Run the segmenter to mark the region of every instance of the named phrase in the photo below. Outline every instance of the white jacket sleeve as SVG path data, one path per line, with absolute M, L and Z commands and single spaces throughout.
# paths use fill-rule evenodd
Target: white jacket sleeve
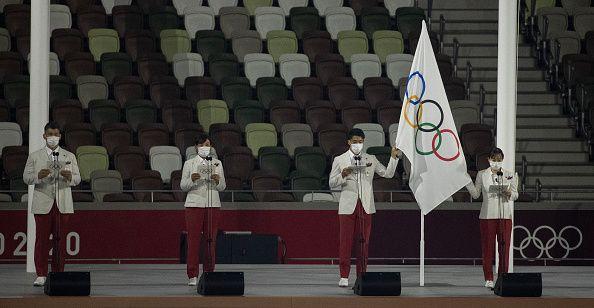
M 186 161 L 184 164 L 182 172 L 182 177 L 180 183 L 180 187 L 182 191 L 187 192 L 193 189 L 195 185 L 196 184 L 192 181 L 191 177 L 193 170 L 191 170 L 192 165 L 190 161 Z
M 35 163 L 32 157 L 32 155 L 29 155 L 26 162 L 25 168 L 23 174 L 23 181 L 28 185 L 32 185 L 41 183 L 41 181 L 38 177 L 35 171 Z
M 335 157 L 333 161 L 332 167 L 329 178 L 329 186 L 331 189 L 336 188 L 343 186 L 346 182 L 346 179 L 342 177 L 342 169 L 341 171 L 337 158 L 339 157 Z
M 513 178 L 511 181 L 510 185 L 511 195 L 510 199 L 514 201 L 518 199 L 519 195 L 518 190 L 518 175 L 519 174 L 515 173 Z
M 74 186 L 78 185 L 81 181 L 80 173 L 76 158 L 76 156 L 72 155 L 71 160 L 71 170 L 72 176 L 71 180 L 69 184 L 70 186 Z
M 225 178 L 224 173 L 223 167 L 221 163 L 219 161 L 219 165 L 216 168 L 216 174 L 218 174 L 220 176 L 218 185 L 214 188 L 216 189 L 214 190 L 221 191 L 225 190 L 226 186 Z
M 395 159 L 391 156 L 388 164 L 385 168 L 374 155 L 373 157 L 375 166 L 375 173 L 376 173 L 380 176 L 386 178 L 391 178 L 394 176 L 398 163 L 399 159 Z
M 473 199 L 476 199 L 480 197 L 482 190 L 482 174 L 481 172 L 477 173 L 477 174 L 475 183 L 473 185 L 472 181 L 466 185 L 466 187 Z

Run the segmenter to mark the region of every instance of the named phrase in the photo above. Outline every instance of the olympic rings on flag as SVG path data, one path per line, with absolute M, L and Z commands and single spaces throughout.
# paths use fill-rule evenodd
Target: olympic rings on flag
M 419 109 L 417 109 L 416 116 L 416 123 L 420 123 L 418 125 L 418 130 L 422 131 L 423 132 L 431 132 L 439 130 L 442 124 L 444 119 L 444 115 L 442 107 L 435 101 L 433 100 L 423 100 L 425 101 L 421 101 L 419 105 Z M 419 113 L 422 107 L 425 103 L 429 103 L 433 104 L 439 109 L 440 113 L 440 120 L 438 124 L 433 126 L 433 128 L 429 130 L 423 128 L 423 126 L 421 122 L 422 112 Z
M 432 140 L 432 151 L 435 156 L 439 159 L 443 161 L 452 161 L 456 159 L 460 156 L 460 143 L 455 133 L 450 129 L 444 129 L 442 130 L 441 130 L 439 135 L 438 134 L 434 135 L 433 139 Z M 439 147 L 441 144 L 441 133 L 449 133 L 453 136 L 457 146 L 457 152 L 455 155 L 448 158 L 441 156 L 438 152 Z M 436 147 L 435 142 L 438 136 L 439 136 L 439 140 L 438 144 Z
M 410 99 L 406 102 L 404 110 L 404 118 L 405 120 L 411 127 L 416 128 L 419 126 L 415 124 L 409 119 L 407 110 L 410 105 L 411 99 L 413 98 L 413 97 L 418 99 L 418 97 L 413 95 Z M 418 110 L 416 112 L 421 114 L 417 116 L 421 117 L 422 115 L 422 109 L 423 109 L 422 105 L 420 105 Z
M 406 103 L 410 102 L 414 105 L 418 104 L 422 99 L 424 95 L 426 87 L 426 85 L 425 80 L 423 76 L 419 71 L 416 71 L 410 75 L 407 81 L 405 92 L 405 97 L 409 98 Z M 418 76 L 421 81 L 422 84 L 422 88 L 421 93 L 418 97 L 414 95 L 409 97 L 409 95 L 408 86 L 411 80 L 414 76 Z M 415 101 L 412 100 L 413 97 L 417 97 Z

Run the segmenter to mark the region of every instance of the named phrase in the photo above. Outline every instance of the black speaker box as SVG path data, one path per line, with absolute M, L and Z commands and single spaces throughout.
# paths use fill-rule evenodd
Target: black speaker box
M 244 272 L 204 272 L 200 277 L 198 284 L 197 292 L 202 295 L 230 296 L 231 295 L 240 296 L 244 294 Z
M 44 287 L 44 294 L 51 296 L 90 296 L 90 272 L 50 272 L 47 277 Z
M 356 279 L 353 289 L 355 294 L 362 296 L 399 296 L 401 293 L 401 279 L 400 272 L 366 272 Z
M 498 276 L 494 289 L 494 293 L 499 296 L 506 297 L 540 297 L 542 294 L 542 278 L 541 273 L 504 273 Z

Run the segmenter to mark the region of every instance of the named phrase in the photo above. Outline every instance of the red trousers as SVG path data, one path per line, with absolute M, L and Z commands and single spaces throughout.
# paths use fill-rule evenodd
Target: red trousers
M 480 219 L 481 243 L 482 249 L 484 278 L 487 280 L 493 281 L 493 263 L 495 251 L 495 240 L 497 237 L 499 257 L 498 273 L 507 273 L 508 269 L 510 244 L 512 227 L 512 221 L 509 219 Z
M 351 261 L 351 253 L 353 245 L 353 238 L 356 238 L 355 245 L 355 250 L 358 254 L 357 259 L 357 276 L 366 271 L 368 254 L 369 241 L 372 222 L 372 216 L 364 211 L 360 200 L 358 199 L 355 210 L 351 215 L 339 215 L 340 237 L 339 250 L 340 278 L 348 278 L 349 276 Z M 361 253 L 361 241 L 364 241 L 364 247 Z M 361 232 L 361 221 L 362 219 L 364 232 Z
M 48 270 L 48 255 L 54 241 L 59 241 L 59 258 L 55 257 L 57 252 L 53 251 L 51 266 L 53 272 L 64 272 L 64 263 L 66 251 L 66 238 L 69 218 L 73 214 L 61 214 L 55 202 L 48 214 L 35 214 L 34 217 L 36 225 L 36 238 L 34 255 L 34 259 L 37 276 L 47 276 Z M 53 240 L 49 239 L 52 234 Z
M 191 207 L 185 207 L 185 213 L 186 225 L 188 237 L 187 268 L 187 272 L 188 278 L 198 277 L 199 269 L 201 247 L 207 251 L 203 253 L 202 265 L 205 272 L 213 272 L 215 267 L 216 238 L 218 227 L 218 223 L 220 212 L 218 207 L 205 208 Z M 208 258 L 208 234 L 212 240 L 210 258 Z M 208 230 L 207 218 L 210 212 L 211 218 L 211 223 L 210 230 Z

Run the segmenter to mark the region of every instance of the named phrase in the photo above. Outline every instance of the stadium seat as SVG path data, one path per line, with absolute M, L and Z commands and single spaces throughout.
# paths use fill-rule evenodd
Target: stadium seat
M 220 9 L 224 7 L 234 7 L 238 5 L 238 1 L 236 0 L 208 0 L 208 5 L 214 9 L 216 15 L 220 15 Z
M 394 17 L 397 9 L 400 7 L 414 7 L 416 1 L 412 0 L 383 0 L 384 4 L 387 9 L 388 9 L 390 16 Z
M 178 29 L 180 26 L 180 21 L 177 14 L 175 8 L 168 6 L 154 6 L 150 8 L 150 12 L 148 15 L 148 27 L 153 33 L 154 37 L 159 37 L 162 30 L 171 29 Z
M 76 150 L 76 157 L 80 172 L 81 180 L 85 182 L 89 182 L 91 178 L 91 172 L 98 170 L 107 170 L 109 166 L 109 159 L 107 151 L 104 147 L 100 146 L 79 146 Z
M 383 165 L 386 166 L 389 162 L 391 155 L 391 147 L 387 146 L 369 146 L 364 150 L 367 154 L 375 156 L 378 161 Z M 366 135 L 365 142 L 367 142 L 367 133 Z
M 465 84 L 463 80 L 459 78 L 448 78 L 443 80 L 445 91 L 449 101 L 458 100 L 462 100 L 467 99 L 466 94 L 466 89 Z
M 194 108 L 194 103 L 204 99 L 212 99 L 216 98 L 217 88 L 214 79 L 207 77 L 195 76 L 193 77 L 187 77 L 185 81 L 185 95 L 187 100 L 191 102 Z
M 123 5 L 114 6 L 112 12 L 113 28 L 117 31 L 120 38 L 126 37 L 127 33 L 141 31 L 143 28 L 143 16 L 141 12 L 137 6 Z
M 270 54 L 260 53 L 251 53 L 244 56 L 244 69 L 245 75 L 248 79 L 250 83 L 251 87 L 256 87 L 257 81 L 260 77 L 275 77 L 275 65 L 274 60 Z
M 127 31 L 125 35 L 124 44 L 125 44 L 126 52 L 131 55 L 133 61 L 138 61 L 141 56 L 154 53 L 156 51 L 156 47 L 155 38 L 150 31 L 146 30 L 139 31 Z
M 50 4 L 50 33 L 56 29 L 67 28 L 71 28 L 72 24 L 72 18 L 70 10 L 67 5 L 54 4 Z
M 260 123 L 264 122 L 265 118 L 265 112 L 262 105 L 258 101 L 250 100 L 244 101 L 238 101 L 235 106 L 234 113 L 234 121 L 244 132 L 248 124 L 255 123 Z
M 278 0 L 278 6 L 282 8 L 285 15 L 285 16 L 289 16 L 290 14 L 291 9 L 298 7 L 307 7 L 308 5 L 309 0 Z
M 356 81 L 359 88 L 363 87 L 364 79 L 372 77 L 381 77 L 382 73 L 382 66 L 380 61 L 377 55 L 373 54 L 353 54 L 351 58 L 351 74 Z
M 371 39 L 376 31 L 387 30 L 391 29 L 391 23 L 389 13 L 387 9 L 383 7 L 365 7 L 361 9 L 360 20 L 361 20 L 360 25 L 361 30 L 366 33 L 367 37 Z M 355 15 L 357 12 L 355 9 Z
M 203 127 L 206 132 L 210 132 L 209 131 L 211 124 L 218 123 L 229 123 L 229 111 L 226 102 L 221 100 L 209 99 L 197 101 L 197 109 L 198 121 Z
M 52 120 L 58 123 L 59 127 L 62 129 L 64 129 L 67 123 L 79 123 L 84 122 L 84 113 L 80 101 L 72 99 L 66 99 L 58 101 L 52 106 L 51 111 Z
M 245 132 L 246 144 L 252 151 L 254 157 L 257 157 L 259 149 L 262 147 L 271 146 L 277 146 L 277 133 L 273 125 L 268 123 L 251 123 L 245 126 Z
M 327 163 L 327 159 L 322 148 L 321 147 L 305 146 L 301 146 L 294 149 L 294 158 L 296 170 L 299 174 L 303 174 L 315 176 L 319 178 L 326 176 Z
M 397 100 L 391 100 L 382 102 L 377 105 L 376 115 L 377 123 L 381 125 L 386 133 L 389 133 L 389 129 L 390 125 L 398 122 L 399 120 L 402 106 L 402 102 Z
M 368 50 L 368 42 L 365 33 L 361 31 L 342 31 L 338 33 L 338 51 L 343 57 L 346 63 L 351 63 L 351 56 L 355 54 L 367 54 Z
M 247 100 L 251 99 L 251 94 L 252 90 L 249 81 L 246 77 L 226 77 L 222 79 L 221 84 L 222 99 L 226 102 L 229 109 L 233 109 L 238 102 Z
M 150 152 L 149 153 L 151 169 L 159 172 L 164 183 L 170 183 L 171 179 L 171 173 L 176 170 L 182 170 L 182 157 L 178 148 L 173 146 L 155 146 L 150 148 Z
M 379 0 L 351 0 L 349 4 L 349 5 L 353 10 L 357 16 L 362 15 L 362 11 L 367 8 L 372 8 L 379 7 Z
M 51 76 L 55 76 L 60 74 L 60 62 L 56 53 L 50 51 L 49 56 L 49 75 Z M 28 71 L 31 72 L 30 63 L 30 53 L 27 57 L 27 63 Z M 18 52 L 14 54 L 18 55 Z
M 257 98 L 261 102 L 265 109 L 269 108 L 271 102 L 281 100 L 286 100 L 288 97 L 288 90 L 283 79 L 278 77 L 262 77 L 257 80 L 256 86 Z
M 271 103 L 269 111 L 270 117 L 270 123 L 274 125 L 276 130 L 281 133 L 282 128 L 285 123 L 301 123 L 301 116 L 299 108 L 294 101 L 276 101 Z
M 594 30 L 594 7 L 583 7 L 581 8 L 576 8 L 572 10 L 573 16 L 573 21 L 574 27 L 576 31 L 579 35 L 581 39 L 585 39 L 586 33 Z
M 127 147 L 123 146 L 115 149 L 115 153 L 113 155 L 113 160 L 115 169 L 121 173 L 123 181 L 128 181 L 133 175 L 145 170 L 145 155 L 140 147 L 130 146 Z
M 125 107 L 125 117 L 126 121 L 130 126 L 134 132 L 138 131 L 139 125 L 142 123 L 157 123 L 157 107 L 154 102 L 148 100 L 138 99 L 136 100 L 127 100 Z
M 117 52 L 108 52 L 101 55 L 101 71 L 106 80 L 109 85 L 113 85 L 115 77 L 123 76 L 127 76 L 132 75 L 133 65 L 131 56 L 125 53 Z
M 490 151 L 490 150 L 494 145 L 494 139 L 492 131 L 490 127 L 484 124 L 474 123 L 476 124 L 466 124 L 461 126 L 460 133 L 460 140 L 464 154 L 468 157 L 474 158 L 477 154 Z
M 29 101 L 29 76 L 23 75 L 9 75 L 4 77 L 4 97 L 11 107 L 16 107 L 16 102 L 19 100 Z
M 462 125 L 469 123 L 480 123 L 480 113 L 478 104 L 476 102 L 465 100 L 453 100 L 448 103 L 450 103 L 450 107 L 457 131 L 461 131 Z
M 242 145 L 243 140 L 241 128 L 237 124 L 233 123 L 216 123 L 211 125 L 209 134 L 209 138 L 213 147 L 214 147 L 217 153 L 224 153 L 226 147 L 237 147 Z
M 172 172 L 170 176 L 171 188 L 173 191 L 173 196 L 175 201 L 180 202 L 185 202 L 187 194 L 186 192 L 181 191 L 181 186 L 182 170 L 176 170 Z
M 2 164 L 4 175 L 8 175 L 18 170 L 23 170 L 25 167 L 27 159 L 29 154 L 28 150 L 28 146 L 4 146 L 1 152 Z
M 315 63 L 317 77 L 321 80 L 324 85 L 329 85 L 329 81 L 334 78 L 346 76 L 346 72 L 347 70 L 346 65 L 342 56 L 338 54 L 322 54 L 316 57 Z
M 385 134 L 383 129 L 381 125 L 376 123 L 358 123 L 353 126 L 353 128 L 358 128 L 364 131 L 365 135 L 365 139 L 363 151 L 366 152 L 371 147 L 383 147 L 385 144 Z
M 133 133 L 128 123 L 111 123 L 109 124 L 104 124 L 101 129 L 101 143 L 108 151 L 109 155 L 113 155 L 115 153 L 115 149 L 119 147 L 124 147 L 131 146 L 132 144 Z
M 366 101 L 370 106 L 372 110 L 375 110 L 380 103 L 387 100 L 391 100 L 395 99 L 395 95 L 394 88 L 390 79 L 385 77 L 369 77 L 364 79 L 363 84 L 363 93 Z
M 188 37 L 187 31 L 176 29 L 163 29 L 160 34 L 161 50 L 165 57 L 167 62 L 172 62 L 175 55 L 179 53 L 186 53 L 191 52 L 192 49 L 190 37 Z
M 252 152 L 248 147 L 238 146 L 230 146 L 225 149 L 223 156 L 222 163 L 225 168 L 226 177 L 234 178 L 238 178 L 242 181 L 247 181 L 249 177 L 254 169 L 254 158 Z
M 9 190 L 13 191 L 11 194 L 13 200 L 18 201 L 16 200 L 20 200 L 28 189 L 28 185 L 24 183 L 22 176 L 23 176 L 23 170 L 15 170 L 11 173 L 7 177 L 9 184 Z
M 7 29 L 5 28 L 0 27 L 0 51 L 10 51 L 12 43 L 11 42 L 11 38 L 9 33 Z
M 107 24 L 108 20 L 103 7 L 97 5 L 93 5 L 78 12 L 74 12 L 77 16 L 77 25 L 83 36 L 88 37 L 88 34 L 91 29 L 102 28 L 107 28 Z
M 18 75 L 23 73 L 23 62 L 19 53 L 6 51 L 4 52 L 0 52 L 0 83 L 2 83 L 5 76 L 10 75 Z
M 77 52 L 81 52 L 83 49 L 84 40 L 82 35 L 79 30 L 75 29 L 57 29 L 52 32 L 51 38 L 52 44 L 52 49 L 58 56 L 60 60 L 64 61 L 67 53 Z
M 142 81 L 139 77 L 135 76 L 118 76 L 114 78 L 113 85 L 113 93 L 115 100 L 120 107 L 123 108 L 128 100 L 137 99 L 144 99 L 144 86 Z
M 327 9 L 330 8 L 338 7 L 342 7 L 343 3 L 343 0 L 313 0 L 314 7 L 317 9 L 320 14 L 320 16 L 326 16 L 327 14 Z
M 423 8 L 413 7 L 399 7 L 395 12 L 397 28 L 403 35 L 404 39 L 408 39 L 408 34 L 414 31 L 419 31 L 422 22 L 425 18 L 425 14 Z
M 387 77 L 391 79 L 394 87 L 398 87 L 401 78 L 408 78 L 412 64 L 413 56 L 409 54 L 391 54 L 386 57 L 386 73 Z
M 238 58 L 239 62 L 243 62 L 245 55 L 250 54 L 257 53 L 261 53 L 263 47 L 261 38 L 257 31 L 251 30 L 247 30 L 243 31 L 236 31 L 232 36 L 231 44 L 233 52 Z
M 9 122 L 11 118 L 10 107 L 6 101 L 1 99 L 0 100 L 0 122 Z
M 319 131 L 320 126 L 326 123 L 336 123 L 336 110 L 330 102 L 326 101 L 310 101 L 305 111 L 305 117 L 306 123 L 310 125 L 313 132 L 316 133 Z
M 291 84 L 294 78 L 303 77 L 309 77 L 311 73 L 309 60 L 306 55 L 302 54 L 292 53 L 287 53 L 289 54 L 284 54 L 279 57 L 279 71 L 281 76 L 285 81 L 287 87 L 291 86 Z
M 97 1 L 91 0 L 68 0 L 64 1 L 60 1 L 66 3 L 72 13 L 73 14 L 77 14 L 92 7 L 92 6 Z
M 12 37 L 16 36 L 18 32 L 23 31 L 29 31 L 30 25 L 30 5 L 24 4 L 9 4 L 4 7 L 4 22 L 8 31 Z
M 341 118 L 343 125 L 350 129 L 354 127 L 355 124 L 362 123 L 367 123 L 371 122 L 372 118 L 372 113 L 370 109 L 368 104 L 364 101 L 351 101 L 344 105 L 341 111 Z
M 29 55 L 30 51 L 30 34 L 29 29 L 19 29 L 19 30 L 16 35 L 16 51 L 20 53 L 22 57 L 23 58 L 25 58 Z
M 160 123 L 140 123 L 138 126 L 138 142 L 139 146 L 143 151 L 146 156 L 150 156 L 150 149 L 155 146 L 169 146 L 169 133 L 168 129 L 164 124 Z
M 390 191 L 402 190 L 403 188 L 400 180 L 396 178 L 385 178 L 379 177 L 374 179 L 373 183 L 375 192 L 374 193 L 374 197 L 377 202 L 414 202 L 415 200 L 413 196 L 409 193 L 405 192 L 387 192 Z
M 251 24 L 249 11 L 243 7 L 230 6 L 228 7 L 222 7 L 220 10 L 220 17 L 219 22 L 220 28 L 224 34 L 225 39 L 230 39 L 234 32 L 243 31 L 249 30 Z
M 226 49 L 226 43 L 224 35 L 221 31 L 211 30 L 201 30 L 196 32 L 196 36 L 195 39 L 197 48 L 197 52 L 201 55 L 204 61 L 209 62 L 211 57 L 220 54 L 224 53 Z
M 192 123 L 193 119 L 193 110 L 190 103 L 184 100 L 169 100 L 161 109 L 163 122 L 167 127 L 170 133 L 174 132 L 176 127 L 181 124 Z
M 114 170 L 97 170 L 90 173 L 90 185 L 93 192 L 94 199 L 98 202 L 104 201 L 104 196 L 111 194 L 114 198 L 116 194 L 121 194 L 123 190 L 123 183 L 121 175 L 118 171 Z
M 163 54 L 161 53 L 147 53 L 140 56 L 137 61 L 138 71 L 140 77 L 145 85 L 148 85 L 152 79 L 157 76 L 169 75 L 170 69 Z
M 272 7 L 273 1 L 271 0 L 243 0 L 243 4 L 244 6 L 248 11 L 251 16 L 253 16 L 257 14 L 257 9 L 261 7 Z M 283 11 L 283 15 L 284 17 L 284 13 Z
M 171 0 L 172 4 L 176 10 L 178 16 L 185 16 L 185 12 L 187 8 L 188 9 L 192 7 L 198 7 L 202 6 L 202 0 L 194 1 L 196 0 Z
M 178 15 L 183 15 L 184 17 L 184 24 L 189 38 L 195 38 L 197 31 L 204 30 L 215 30 L 215 15 L 214 11 L 211 7 L 195 5 L 194 3 L 190 2 L 184 9 L 183 13 L 179 14 L 179 8 L 178 11 Z
M 292 80 L 292 91 L 294 99 L 297 104 L 301 110 L 304 110 L 306 106 L 308 101 L 317 100 L 322 100 L 324 92 L 322 83 L 318 78 L 314 77 L 297 77 Z
M 335 107 L 335 108 L 340 110 L 345 103 L 358 99 L 358 89 L 356 80 L 350 77 L 337 77 L 329 80 L 328 86 L 328 96 L 330 101 Z
M 347 127 L 341 124 L 331 123 L 326 123 L 320 126 L 318 134 L 318 142 L 320 146 L 323 150 L 326 155 L 331 157 L 338 154 L 342 154 L 344 152 L 348 149 L 348 145 L 346 144 L 348 129 Z
M 297 172 L 291 176 L 291 189 L 294 191 L 293 194 L 296 201 L 301 202 L 306 194 L 312 194 L 305 191 L 317 191 L 322 190 L 322 183 L 321 178 L 311 175 Z
M 113 100 L 94 100 L 90 102 L 88 107 L 89 115 L 89 119 L 95 131 L 99 132 L 104 124 L 116 123 L 120 122 L 120 106 Z
M 259 172 L 255 172 L 251 179 L 251 184 L 255 199 L 260 202 L 289 202 L 294 200 L 292 194 L 280 192 L 269 192 L 274 191 L 282 190 L 282 179 L 275 175 L 261 171 Z
M 452 60 L 448 55 L 442 54 L 435 54 L 436 60 L 442 79 L 446 79 L 452 77 L 454 69 L 453 68 Z
M 304 54 L 306 54 L 311 62 L 316 62 L 318 57 L 333 53 L 334 49 L 333 42 L 329 33 L 325 31 L 319 31 L 315 30 L 313 31 L 307 31 L 302 34 L 302 46 Z
M 88 109 L 88 104 L 91 100 L 100 99 L 107 99 L 109 95 L 109 87 L 107 82 L 103 76 L 95 75 L 82 75 L 76 78 L 77 95 L 84 109 Z
M 96 136 L 92 126 L 88 123 L 81 123 L 69 122 L 64 127 L 64 143 L 66 149 L 73 153 L 77 153 L 78 147 L 88 145 L 96 145 Z
M 196 76 L 204 76 L 204 63 L 201 55 L 197 53 L 179 53 L 174 55 L 172 60 L 173 74 L 177 78 L 179 86 L 183 87 L 187 77 Z
M 114 7 L 119 6 L 129 6 L 132 4 L 132 0 L 101 0 L 101 2 L 105 10 L 107 15 L 112 15 Z
M 68 99 L 72 98 L 73 94 L 73 85 L 71 81 L 68 77 L 64 76 L 54 75 L 50 76 L 50 80 L 49 97 L 50 107 L 57 101 Z
M 143 192 L 146 191 L 159 191 L 164 189 L 162 180 L 159 172 L 152 170 L 142 170 L 134 174 L 130 179 L 130 183 L 133 190 L 144 191 L 142 192 L 133 192 L 134 198 L 136 201 L 143 202 L 170 202 L 174 201 L 173 195 L 169 193 L 159 192 Z
M 585 42 L 585 50 L 587 55 L 594 57 L 594 31 L 590 31 L 586 33 Z
M 326 9 L 325 16 L 325 22 L 327 31 L 330 33 L 333 40 L 338 40 L 338 34 L 343 31 L 354 31 L 356 28 L 356 17 L 353 10 L 348 7 L 330 7 Z
M 297 53 L 298 47 L 298 43 L 297 38 L 294 32 L 286 30 L 274 30 L 267 33 L 267 43 L 268 53 L 272 55 L 275 63 L 278 63 L 281 55 L 286 54 L 290 54 Z
M 311 128 L 308 124 L 298 123 L 292 123 L 288 122 L 287 124 L 283 124 L 281 129 L 281 133 L 283 145 L 288 151 L 289 155 L 294 158 L 296 151 L 296 149 L 302 147 L 312 147 L 314 142 L 314 137 Z
M 304 7 L 300 6 L 291 8 L 290 13 L 290 24 L 291 30 L 295 32 L 297 37 L 300 39 L 304 38 L 304 34 L 308 32 L 320 30 L 321 26 L 321 19 L 318 12 L 316 8 L 312 7 Z
M 551 33 L 566 31 L 568 26 L 568 18 L 569 18 L 567 10 L 565 8 L 555 7 L 542 7 L 537 10 L 537 16 L 539 33 L 538 38 L 540 40 L 547 40 L 550 36 Z
M 20 127 L 17 123 L 11 122 L 0 122 L 0 154 L 5 147 L 10 146 L 21 146 L 23 143 L 23 139 L 22 132 Z
M 254 20 L 256 29 L 262 39 L 266 39 L 266 36 L 269 31 L 276 30 L 284 30 L 286 25 L 285 24 L 285 18 L 283 9 L 279 7 L 265 6 L 260 6 L 255 9 L 255 14 Z M 258 0 L 261 1 L 273 1 L 267 0 Z
M 388 55 L 393 54 L 400 54 L 404 52 L 404 41 L 401 33 L 397 31 L 383 30 L 374 32 L 372 37 L 373 39 L 373 48 L 374 52 L 380 59 L 381 63 L 386 63 Z
M 232 54 L 224 53 L 220 54 L 215 54 L 209 57 L 209 72 L 211 77 L 213 78 L 217 85 L 220 85 L 223 78 L 228 77 L 235 77 L 239 76 L 239 64 L 236 56 Z
M 193 123 L 188 123 L 180 124 L 178 123 L 175 128 L 174 137 L 175 146 L 179 148 L 180 152 L 185 150 L 189 147 L 195 145 L 195 141 L 198 134 L 204 131 L 203 127 L 199 124 Z
M 156 104 L 157 108 L 161 108 L 167 100 L 181 99 L 181 90 L 175 77 L 162 75 L 160 76 L 156 76 L 151 79 L 149 86 L 150 99 Z
M 283 147 L 269 146 L 259 148 L 258 158 L 260 170 L 261 170 L 267 173 L 275 175 L 282 179 L 284 179 L 288 177 L 291 165 L 291 159 L 286 148 Z

